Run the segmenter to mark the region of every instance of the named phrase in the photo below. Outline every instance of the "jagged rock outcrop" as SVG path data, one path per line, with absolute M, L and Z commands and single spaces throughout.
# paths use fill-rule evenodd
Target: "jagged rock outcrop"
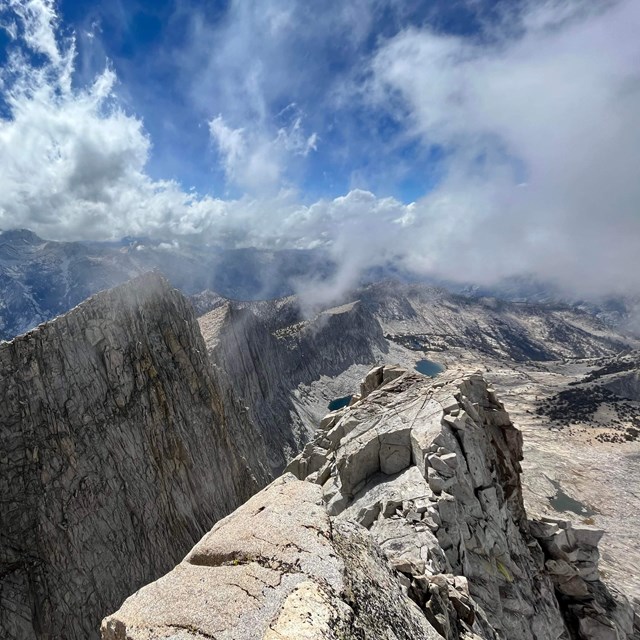
M 166 572 L 219 519 L 248 498 L 268 477 L 258 464 L 252 470 L 238 450 L 190 303 L 158 274 L 149 274 L 86 301 L 68 314 L 0 346 L 0 636 L 4 639 L 88 639 L 97 637 L 100 619 L 129 593 Z
M 261 638 L 272 640 L 311 638 L 356 638 L 395 637 L 405 639 L 438 637 L 402 589 L 365 530 L 350 523 L 332 524 L 322 504 L 321 490 L 318 486 L 298 481 L 290 474 L 285 474 L 227 518 L 217 524 L 173 572 L 129 598 L 118 613 L 102 622 L 103 640 L 148 640 L 152 638 L 242 640 Z
M 528 522 L 524 508 L 520 481 L 521 435 L 481 375 L 458 377 L 452 372 L 435 381 L 394 368 L 376 368 L 362 382 L 360 400 L 324 418 L 314 439 L 290 465 L 287 473 L 214 528 L 171 573 L 128 599 L 119 611 L 102 622 L 103 640 L 198 639 L 206 638 L 339 639 L 411 638 L 552 640 L 569 639 L 633 638 L 640 630 L 624 597 L 610 593 L 598 577 L 595 547 L 601 532 L 589 527 L 570 527 L 565 523 Z
M 598 568 L 599 551 L 597 545 L 605 532 L 589 525 L 577 525 L 565 520 L 545 517 L 541 521 L 531 520 L 530 530 L 543 549 L 545 560 L 545 568 L 552 580 L 568 626 L 580 638 L 599 640 L 638 637 L 640 630 L 637 625 L 633 636 L 634 612 L 629 606 L 621 606 L 625 601 L 625 597 L 611 590 L 600 580 Z

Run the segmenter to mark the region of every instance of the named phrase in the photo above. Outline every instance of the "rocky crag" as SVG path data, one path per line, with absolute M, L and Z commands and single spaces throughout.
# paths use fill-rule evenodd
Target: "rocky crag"
M 588 313 L 558 304 L 514 304 L 491 299 L 472 299 L 423 285 L 400 285 L 386 282 L 370 286 L 353 293 L 359 303 L 342 305 L 335 310 L 352 307 L 352 311 L 340 313 L 340 330 L 317 330 L 318 319 L 332 310 L 307 319 L 300 314 L 295 298 L 255 303 L 228 303 L 254 317 L 255 324 L 266 328 L 280 357 L 256 361 L 256 378 L 268 387 L 280 372 L 300 361 L 313 372 L 315 355 L 296 336 L 317 331 L 320 346 L 345 367 L 324 375 L 320 368 L 303 380 L 279 377 L 277 397 L 288 407 L 277 418 L 278 429 L 288 424 L 301 446 L 326 412 L 329 401 L 349 395 L 372 365 L 395 362 L 410 370 L 423 357 L 451 368 L 462 368 L 469 371 L 482 370 L 525 435 L 524 494 L 530 513 L 592 522 L 609 532 L 602 542 L 602 565 L 611 583 L 640 603 L 640 556 L 636 534 L 640 521 L 640 497 L 634 484 L 627 481 L 640 473 L 640 403 L 637 399 L 638 361 L 638 339 L 611 329 Z M 353 365 L 341 357 L 334 345 L 340 341 L 352 350 Z M 568 504 L 554 497 L 566 494 L 574 501 Z M 211 298 L 207 302 L 220 305 L 220 299 Z M 277 370 L 269 365 L 279 362 Z
M 201 314 L 199 321 L 212 363 L 226 382 L 227 397 L 238 399 L 241 410 L 248 414 L 256 432 L 272 433 L 276 441 L 267 445 L 272 471 L 279 473 L 287 456 L 295 455 L 308 439 L 332 399 L 346 395 L 373 364 L 395 361 L 409 367 L 426 352 L 446 361 L 459 358 L 460 354 L 473 354 L 480 359 L 499 359 L 513 363 L 551 362 L 564 358 L 611 357 L 637 342 L 631 337 L 619 335 L 588 314 L 568 307 L 518 304 L 467 298 L 432 287 L 384 282 L 355 291 L 350 302 L 321 310 L 311 317 L 304 316 L 295 297 L 259 302 L 230 301 L 207 291 L 192 300 Z M 286 441 L 285 451 L 277 445 Z
M 565 358 L 592 358 L 617 354 L 637 341 L 631 336 L 625 336 L 609 327 L 592 315 L 576 307 L 558 304 L 533 304 L 508 302 L 494 298 L 473 298 L 453 294 L 441 289 L 420 284 L 410 285 L 399 285 L 389 282 L 381 282 L 367 287 L 357 293 L 365 306 L 379 321 L 388 339 L 411 349 L 444 352 L 457 349 L 471 350 L 486 357 L 507 358 L 515 362 L 550 361 Z
M 150 274 L 88 300 L 68 314 L 0 346 L 0 636 L 4 639 L 88 639 L 97 637 L 100 619 L 132 591 L 165 573 L 220 518 L 234 509 L 271 478 L 258 449 L 250 460 L 237 447 L 239 422 L 228 414 L 190 303 L 158 274 Z
M 399 361 L 409 368 L 425 353 L 454 368 L 459 361 L 487 370 L 502 392 L 508 391 L 519 422 L 541 419 L 522 398 L 539 393 L 531 374 L 542 375 L 570 354 L 597 358 L 605 370 L 595 383 L 622 384 L 634 395 L 633 366 L 624 358 L 610 376 L 610 356 L 629 344 L 588 317 L 569 310 L 473 301 L 428 288 L 376 286 L 358 292 L 356 301 L 303 318 L 294 297 L 259 303 L 234 303 L 214 295 L 201 298 L 201 309 L 213 309 L 199 320 L 204 342 L 188 302 L 155 274 L 94 298 L 63 317 L 9 343 L 0 344 L 1 385 L 5 402 L 0 408 L 0 487 L 3 496 L 0 517 L 0 638 L 91 638 L 97 636 L 98 620 L 134 590 L 169 570 L 214 522 L 270 480 L 309 441 L 330 399 L 351 393 L 355 382 L 376 362 Z M 367 533 L 332 507 L 323 509 L 331 530 L 330 551 L 347 567 L 349 554 L 358 554 L 366 573 L 341 569 L 344 589 L 367 597 L 367 579 L 402 589 L 407 580 L 379 562 L 383 544 Z M 565 593 L 561 610 L 574 627 L 588 617 L 580 612 L 588 600 L 610 617 L 608 599 Z M 379 608 L 398 622 L 407 600 L 420 604 L 408 587 L 390 613 L 383 593 L 374 594 L 369 615 Z M 596 551 L 573 539 L 572 527 L 568 559 L 548 553 L 545 560 L 573 562 L 594 562 Z M 635 544 L 634 535 L 615 553 L 617 585 L 627 588 L 624 564 Z M 323 496 L 318 486 L 289 479 L 281 492 L 308 503 L 297 487 Z M 368 378 L 362 398 L 395 373 L 387 368 Z M 559 466 L 547 448 L 556 446 L 544 428 L 545 453 L 527 459 Z M 524 384 L 512 388 L 502 382 L 517 361 Z M 607 530 L 628 529 L 629 513 L 602 522 Z M 344 413 L 354 412 L 394 386 L 391 382 Z M 246 605 L 229 590 L 225 606 L 232 612 Z M 299 477 L 316 473 L 303 466 L 316 441 L 300 461 Z M 578 613 L 569 615 L 568 597 L 578 597 Z M 603 499 L 596 480 L 587 484 L 596 494 L 594 505 Z M 344 494 L 335 486 L 334 502 L 340 505 Z M 187 619 L 199 605 L 183 608 Z M 338 530 L 347 526 L 342 549 Z M 339 597 L 358 614 L 352 599 Z M 263 526 L 250 518 L 246 527 Z M 343 502 L 345 514 L 354 495 Z M 611 458 L 611 469 L 618 470 L 617 459 Z M 557 531 L 571 529 L 561 521 Z M 560 379 L 554 368 L 547 377 Z M 555 584 L 549 567 L 544 574 Z M 615 485 L 606 494 L 619 495 Z M 276 499 L 267 491 L 268 505 Z
M 396 367 L 378 367 L 365 378 L 350 406 L 325 417 L 315 437 L 288 467 L 288 472 L 214 527 L 172 572 L 129 598 L 119 611 L 102 622 L 102 640 L 199 639 L 278 639 L 473 638 L 619 640 L 640 637 L 639 622 L 623 595 L 608 589 L 599 577 L 597 544 L 603 532 L 595 528 L 552 519 L 529 521 L 524 510 L 520 477 L 523 438 L 482 376 L 447 373 L 435 382 Z
M 379 324 L 358 301 L 323 311 L 311 320 L 301 321 L 295 298 L 281 301 L 266 302 L 243 306 L 226 300 L 198 319 L 210 359 L 221 385 L 226 402 L 238 406 L 232 413 L 251 423 L 251 434 L 246 434 L 239 439 L 250 450 L 257 441 L 264 440 L 269 467 L 275 476 L 281 473 L 287 462 L 300 451 L 312 436 L 318 416 L 296 400 L 295 393 L 298 387 L 325 378 L 335 378 L 352 366 L 370 368 L 388 349 Z M 320 407 L 323 415 L 326 402 Z

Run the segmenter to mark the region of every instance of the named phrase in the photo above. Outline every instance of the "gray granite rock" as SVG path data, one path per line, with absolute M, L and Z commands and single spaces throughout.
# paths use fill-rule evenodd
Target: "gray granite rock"
M 257 638 L 268 640 L 297 640 L 301 638 L 354 640 L 363 638 L 434 639 L 439 637 L 414 603 L 402 589 L 392 568 L 388 566 L 367 530 L 348 521 L 332 523 L 322 504 L 322 492 L 317 485 L 299 481 L 287 473 L 255 496 L 233 514 L 218 523 L 171 573 L 129 598 L 118 612 L 102 623 L 103 640 L 148 640 L 152 638 L 242 640 Z
M 269 301 L 252 305 L 227 301 L 198 319 L 205 340 L 207 352 L 213 365 L 225 405 L 229 407 L 230 420 L 238 422 L 238 444 L 246 458 L 258 452 L 273 477 L 281 473 L 291 459 L 301 450 L 312 435 L 317 425 L 308 414 L 309 406 L 302 407 L 297 395 L 301 386 L 308 385 L 322 377 L 336 377 L 354 364 L 372 366 L 380 353 L 388 350 L 380 324 L 358 301 L 325 310 L 309 320 L 302 318 L 297 304 L 291 299 L 280 301 Z M 335 425 L 329 417 L 325 426 Z
M 148 274 L 116 289 L 96 295 L 67 314 L 9 342 L 0 343 L 0 569 L 0 636 L 4 639 L 96 639 L 100 620 L 134 590 L 167 572 L 218 519 L 231 511 L 268 480 L 258 460 L 252 471 L 240 453 L 190 303 L 157 274 Z
M 289 467 L 301 480 L 286 475 L 214 528 L 175 571 L 128 600 L 103 626 L 103 640 L 138 640 L 150 638 L 350 638 L 366 639 L 410 638 L 559 640 L 573 638 L 605 638 L 612 629 L 620 640 L 633 637 L 633 613 L 623 597 L 611 595 L 600 581 L 586 579 L 600 532 L 588 527 L 572 528 L 567 522 L 527 522 L 520 483 L 521 438 L 482 376 L 443 376 L 436 385 L 409 371 L 385 378 L 385 367 L 373 370 L 363 383 L 363 399 L 325 422 L 317 437 Z M 254 564 L 279 574 L 256 590 L 247 586 L 247 571 L 258 571 Z M 195 560 L 219 574 L 215 589 L 213 578 L 203 577 L 196 590 L 188 573 Z M 340 435 L 323 448 L 326 429 L 343 425 Z M 320 465 L 330 473 L 322 488 L 317 484 L 318 472 L 305 473 Z M 242 565 L 233 576 L 219 571 L 236 563 Z M 457 429 L 446 417 L 465 414 Z M 400 447 L 403 455 L 382 452 L 384 446 Z M 238 594 L 233 604 L 224 599 L 229 592 Z M 209 581 L 214 593 L 205 601 Z

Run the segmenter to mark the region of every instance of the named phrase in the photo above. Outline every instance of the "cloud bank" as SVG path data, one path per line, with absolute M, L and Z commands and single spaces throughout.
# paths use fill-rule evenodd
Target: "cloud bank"
M 443 267 L 445 256 L 432 265 L 455 278 L 490 280 L 519 271 L 529 271 L 584 290 L 603 290 L 639 284 L 634 273 L 640 242 L 640 127 L 636 116 L 640 111 L 640 40 L 633 35 L 640 26 L 640 6 L 632 1 L 614 4 L 568 2 L 537 5 L 531 11 L 511 17 L 489 44 L 480 44 L 423 30 L 407 30 L 384 45 L 373 61 L 371 93 L 381 100 L 391 101 L 406 120 L 411 133 L 428 144 L 440 144 L 449 153 L 447 178 L 419 206 L 436 216 L 424 216 L 418 224 L 428 219 L 436 239 L 446 237 L 440 248 L 456 251 L 453 263 Z M 428 255 L 438 255 L 437 246 Z
M 372 15 L 392 2 L 363 3 L 361 15 L 346 10 L 330 12 L 316 25 L 314 47 L 337 31 L 356 54 L 358 67 L 340 71 L 322 103 L 323 119 L 302 110 L 285 90 L 289 83 L 301 95 L 312 90 L 317 61 L 302 65 L 288 55 L 300 42 L 300 2 L 232 2 L 226 21 L 214 29 L 221 56 L 209 58 L 199 73 L 210 84 L 193 96 L 226 178 L 241 195 L 232 199 L 186 191 L 176 181 L 152 179 L 146 169 L 154 147 L 141 118 L 121 105 L 116 73 L 109 65 L 87 87 L 74 84 L 77 51 L 73 37 L 61 33 L 54 0 L 11 0 L 0 12 L 1 23 L 10 40 L 8 59 L 0 74 L 2 97 L 0 127 L 0 228 L 27 227 L 50 239 L 109 239 L 131 234 L 155 236 L 169 241 L 185 235 L 228 247 L 297 248 L 324 247 L 339 264 L 335 280 L 314 286 L 317 297 L 331 299 L 356 283 L 364 269 L 391 264 L 423 275 L 489 284 L 512 275 L 533 274 L 579 295 L 640 293 L 640 127 L 637 122 L 640 111 L 640 5 L 633 0 L 595 4 L 574 0 L 519 5 L 472 36 L 451 35 L 422 22 L 374 38 Z M 315 124 L 346 107 L 393 123 L 390 145 L 411 144 L 427 153 L 437 150 L 439 181 L 425 196 L 409 204 L 360 189 L 308 203 L 294 180 L 295 170 L 329 142 Z M 212 28 L 203 22 L 194 27 L 195 48 L 210 43 Z M 204 98 L 217 90 L 219 99 L 213 112 Z M 375 44 L 364 50 L 361 43 L 373 39 Z

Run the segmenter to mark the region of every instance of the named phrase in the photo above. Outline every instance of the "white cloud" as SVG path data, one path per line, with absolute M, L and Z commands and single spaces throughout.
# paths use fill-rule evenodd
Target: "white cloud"
M 247 153 L 244 130 L 243 128 L 233 129 L 226 125 L 222 116 L 221 114 L 209 122 L 210 134 L 214 141 L 218 145 L 220 153 L 224 160 L 226 174 L 229 179 L 234 180 L 237 172 L 240 168 L 240 165 L 245 162 Z
M 487 281 L 519 271 L 531 271 L 579 291 L 639 288 L 640 280 L 636 267 L 640 240 L 640 130 L 636 119 L 640 109 L 640 5 L 632 0 L 602 4 L 596 9 L 582 2 L 546 2 L 503 24 L 489 44 L 438 34 L 428 29 L 404 31 L 383 45 L 372 62 L 371 94 L 377 102 L 392 103 L 395 116 L 403 119 L 409 131 L 426 145 L 442 145 L 448 155 L 448 177 L 418 205 L 423 212 L 419 227 L 428 221 L 430 234 L 438 243 L 429 257 L 422 259 L 447 276 Z
M 112 238 L 130 234 L 197 233 L 206 219 L 210 225 L 227 206 L 219 200 L 184 193 L 175 182 L 151 180 L 145 171 L 151 144 L 140 120 L 122 111 L 114 93 L 117 80 L 114 72 L 107 67 L 89 87 L 72 89 L 70 80 L 76 54 L 72 39 L 59 46 L 55 31 L 56 19 L 51 1 L 30 0 L 26 2 L 12 2 L 10 9 L 19 21 L 17 35 L 33 50 L 47 55 L 46 63 L 34 65 L 19 47 L 11 53 L 10 62 L 1 72 L 3 96 L 11 115 L 0 122 L 0 228 L 28 227 L 50 239 Z
M 9 0 L 8 5 L 15 13 L 21 22 L 24 30 L 24 41 L 33 51 L 43 54 L 55 65 L 61 65 L 66 52 L 60 50 L 54 31 L 57 20 L 54 0 Z
M 272 190 L 277 190 L 281 182 L 283 155 L 283 148 L 278 144 L 278 140 L 269 140 L 261 133 L 248 131 L 244 128 L 233 129 L 226 124 L 223 118 L 221 114 L 209 122 L 210 134 L 219 151 L 228 181 L 248 191 L 262 193 Z
M 0 15 L 19 40 L 0 76 L 9 116 L 0 121 L 0 228 L 27 227 L 50 239 L 107 238 L 135 235 L 177 236 L 196 233 L 204 240 L 230 246 L 283 248 L 324 246 L 339 264 L 335 279 L 314 289 L 315 298 L 330 300 L 356 283 L 363 269 L 388 264 L 455 279 L 487 282 L 527 271 L 580 291 L 640 290 L 637 258 L 640 248 L 640 144 L 639 5 L 631 0 L 604 5 L 597 12 L 580 2 L 546 3 L 505 19 L 485 42 L 442 35 L 426 28 L 406 30 L 380 45 L 371 58 L 366 86 L 341 87 L 342 104 L 367 98 L 367 107 L 390 114 L 399 123 L 400 135 L 445 148 L 446 170 L 442 182 L 421 201 L 408 205 L 358 189 L 337 198 L 302 205 L 289 180 L 289 170 L 318 147 L 318 134 L 305 128 L 306 116 L 290 99 L 282 100 L 287 84 L 302 92 L 299 68 L 294 74 L 288 48 L 282 42 L 300 27 L 299 5 L 269 1 L 264 22 L 258 4 L 234 2 L 215 56 L 207 57 L 202 74 L 193 76 L 209 133 L 218 150 L 228 180 L 250 194 L 231 201 L 184 192 L 176 182 L 150 179 L 146 167 L 153 145 L 140 119 L 122 109 L 117 98 L 117 77 L 111 68 L 103 70 L 88 87 L 72 88 L 75 54 L 74 40 L 57 37 L 54 4 L 49 0 L 10 0 L 10 17 Z M 350 8 L 330 13 L 315 35 L 326 38 L 327 29 L 354 36 L 345 46 L 365 40 L 373 5 L 363 5 L 362 21 Z M 46 62 L 34 65 L 19 44 L 45 57 Z M 206 108 L 215 89 L 221 98 L 213 114 Z M 201 41 L 210 48 L 211 34 L 203 24 Z M 272 103 L 290 105 L 271 115 Z M 262 29 L 273 37 L 251 38 Z
M 268 132 L 248 123 L 246 127 L 231 128 L 220 114 L 209 122 L 209 129 L 212 140 L 217 147 L 222 160 L 227 180 L 249 192 L 259 195 L 278 191 L 286 181 L 284 177 L 287 164 L 297 156 L 305 157 L 312 151 L 316 151 L 319 138 L 315 132 L 307 137 L 303 129 L 302 116 L 298 114 L 295 105 L 290 105 L 278 115 L 288 112 L 293 113 L 291 122 L 281 127 L 270 136 Z

